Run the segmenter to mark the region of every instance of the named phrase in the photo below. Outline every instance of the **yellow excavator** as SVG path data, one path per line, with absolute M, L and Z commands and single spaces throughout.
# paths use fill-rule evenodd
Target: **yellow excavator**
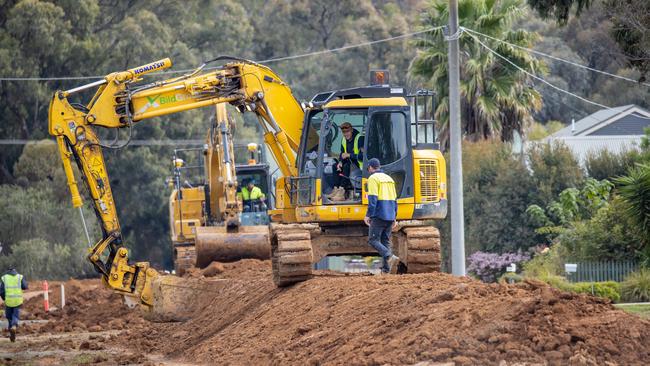
M 247 164 L 236 164 L 232 130 L 233 121 L 227 112 L 226 104 L 217 104 L 214 122 L 208 131 L 204 147 L 175 149 L 173 157 L 173 178 L 169 180 L 173 189 L 169 199 L 170 230 L 175 273 L 181 277 L 189 268 L 204 268 L 214 261 L 229 262 L 250 258 L 265 260 L 270 258 L 269 219 L 265 208 L 257 205 L 247 205 L 245 211 L 238 193 L 243 181 L 258 180 L 263 191 L 268 192 L 269 169 L 267 164 L 261 163 L 258 145 L 252 142 L 246 146 L 249 156 Z M 191 183 L 184 179 L 192 174 L 183 174 L 191 170 L 203 168 L 202 181 Z M 187 166 L 185 156 L 196 154 L 194 165 Z
M 272 221 L 269 231 L 274 282 L 281 287 L 305 280 L 311 276 L 313 264 L 329 255 L 376 254 L 367 243 L 367 229 L 363 223 L 367 204 L 366 185 L 368 173 L 360 169 L 344 176 L 336 170 L 342 145 L 339 127 L 346 121 L 365 136 L 362 163 L 376 157 L 382 162 L 383 170 L 395 179 L 398 198 L 397 226 L 393 236 L 393 251 L 401 258 L 400 271 L 406 273 L 439 271 L 440 263 L 439 233 L 429 220 L 445 218 L 447 209 L 445 161 L 435 142 L 434 125 L 432 119 L 420 119 L 430 102 L 420 102 L 428 93 L 406 94 L 403 88 L 389 86 L 387 71 L 374 72 L 370 86 L 318 93 L 309 103 L 299 103 L 286 83 L 268 67 L 248 60 L 227 56 L 220 56 L 208 62 L 228 61 L 210 72 L 204 70 L 206 63 L 188 74 L 166 80 L 142 83 L 144 75 L 171 67 L 171 60 L 165 59 L 128 70 L 109 74 L 99 81 L 54 94 L 49 109 L 49 131 L 57 140 L 74 207 L 80 207 L 82 203 L 72 166 L 74 160 L 89 191 L 102 229 L 102 237 L 91 249 L 88 257 L 109 287 L 155 310 L 157 283 L 170 276 L 161 276 L 146 262 L 129 263 L 102 153 L 104 146 L 95 132 L 97 127 L 126 129 L 143 120 L 207 106 L 229 103 L 243 113 L 248 112 L 256 114 L 264 135 L 264 140 L 277 164 L 281 175 L 275 182 L 275 208 L 267 211 Z M 70 103 L 69 97 L 89 89 L 95 89 L 95 95 L 85 104 Z M 334 186 L 344 181 L 347 188 L 343 201 L 327 199 Z

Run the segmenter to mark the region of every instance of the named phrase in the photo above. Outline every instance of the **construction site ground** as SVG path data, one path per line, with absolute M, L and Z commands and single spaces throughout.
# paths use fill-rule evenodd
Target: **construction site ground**
M 16 344 L 0 338 L 0 365 L 112 364 L 327 365 L 551 365 L 644 365 L 650 361 L 650 321 L 618 309 L 604 299 L 558 291 L 540 282 L 530 281 L 514 285 L 487 284 L 468 278 L 459 278 L 444 274 L 397 275 L 377 276 L 318 271 L 312 280 L 279 290 L 272 284 L 269 261 L 245 260 L 236 263 L 212 265 L 204 271 L 194 270 L 187 274 L 188 287 L 195 286 L 182 300 L 187 302 L 188 321 L 172 323 L 157 323 L 146 320 L 138 310 L 129 309 L 117 295 L 102 287 L 99 280 L 66 281 L 66 308 L 44 313 L 42 296 L 31 297 L 23 307 L 23 318 L 32 321 L 21 326 Z M 58 288 L 54 282 L 51 286 L 50 299 L 53 308 L 60 303 Z

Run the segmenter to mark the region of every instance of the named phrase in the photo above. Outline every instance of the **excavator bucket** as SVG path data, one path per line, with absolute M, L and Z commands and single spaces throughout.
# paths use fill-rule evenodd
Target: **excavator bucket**
M 247 258 L 265 260 L 270 259 L 271 253 L 271 248 L 269 236 L 269 228 L 265 225 L 257 226 L 241 226 L 235 230 L 229 230 L 225 227 L 197 227 L 195 240 L 196 252 L 196 266 L 199 268 L 204 268 L 214 261 L 223 262 L 232 262 Z
M 152 284 L 153 304 L 145 307 L 145 316 L 148 320 L 156 322 L 176 322 L 189 320 L 194 313 L 202 307 L 207 305 L 200 300 L 206 298 L 202 295 L 207 292 L 218 291 L 221 286 L 225 286 L 228 280 L 222 279 L 198 280 L 200 279 L 185 278 L 169 275 L 162 275 L 153 280 Z

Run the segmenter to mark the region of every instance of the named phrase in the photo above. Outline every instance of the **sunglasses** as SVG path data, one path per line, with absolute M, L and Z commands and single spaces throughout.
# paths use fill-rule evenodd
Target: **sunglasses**
M 341 127 L 341 130 L 346 131 L 344 130 L 349 130 L 352 128 L 350 127 Z

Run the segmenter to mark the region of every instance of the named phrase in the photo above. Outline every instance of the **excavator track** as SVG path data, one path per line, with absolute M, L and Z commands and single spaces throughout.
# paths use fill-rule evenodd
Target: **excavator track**
M 406 252 L 399 270 L 400 273 L 420 273 L 439 272 L 441 267 L 440 240 L 440 234 L 438 229 L 430 226 L 424 227 L 410 227 L 402 229 L 405 235 L 402 239 L 406 241 Z
M 187 245 L 185 246 L 177 246 L 174 248 L 175 254 L 174 263 L 175 271 L 177 276 L 181 276 L 189 269 L 194 267 L 196 262 L 196 250 L 194 245 Z
M 277 231 L 273 234 L 272 245 L 272 261 L 273 279 L 276 286 L 282 287 L 307 280 L 312 277 L 312 260 L 313 256 L 311 244 L 311 238 L 310 231 L 293 229 L 289 231 Z

